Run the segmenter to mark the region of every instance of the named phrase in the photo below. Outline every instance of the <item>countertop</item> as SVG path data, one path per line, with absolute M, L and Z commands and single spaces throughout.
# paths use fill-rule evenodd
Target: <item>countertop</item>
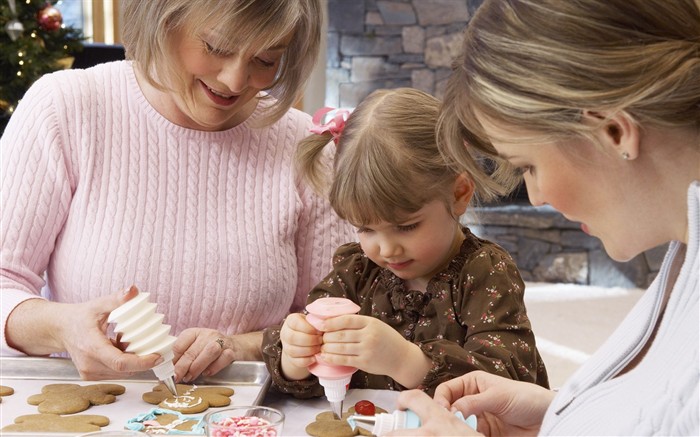
M 110 424 L 102 430 L 122 430 L 127 420 L 147 411 L 154 406 L 143 402 L 141 398 L 142 393 L 151 390 L 156 382 L 151 372 L 137 375 L 133 379 L 117 381 L 81 381 L 70 360 L 53 358 L 35 358 L 31 357 L 15 358 L 1 357 L 0 362 L 0 385 L 12 387 L 16 392 L 12 395 L 3 397 L 0 407 L 0 427 L 13 423 L 15 416 L 38 413 L 36 406 L 29 405 L 25 400 L 31 395 L 40 393 L 43 386 L 54 383 L 70 383 L 84 385 L 103 383 L 116 383 L 124 385 L 127 390 L 112 404 L 94 406 L 79 414 L 95 414 L 110 417 Z M 232 398 L 232 405 L 243 405 L 260 404 L 281 410 L 286 415 L 282 436 L 306 436 L 305 428 L 319 413 L 330 410 L 330 406 L 325 398 L 299 399 L 269 389 L 269 376 L 262 362 L 237 362 L 218 374 L 200 381 L 198 385 L 221 385 L 233 387 L 236 391 Z M 360 400 L 370 400 L 376 405 L 390 412 L 394 410 L 399 392 L 387 390 L 377 390 L 357 389 L 349 390 L 344 405 L 344 411 Z M 71 436 L 80 435 L 75 433 L 13 433 L 1 432 L 3 436 L 35 436 L 42 435 Z

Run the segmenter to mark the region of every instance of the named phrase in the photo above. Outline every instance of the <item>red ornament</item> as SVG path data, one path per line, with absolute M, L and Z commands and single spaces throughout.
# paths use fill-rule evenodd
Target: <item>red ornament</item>
M 361 415 L 370 416 L 375 415 L 376 411 L 375 405 L 371 401 L 365 400 L 361 400 L 356 403 L 354 407 L 355 407 L 355 412 Z
M 46 31 L 50 32 L 58 30 L 62 24 L 62 16 L 59 10 L 48 3 L 47 6 L 40 10 L 37 14 L 37 20 L 41 28 Z

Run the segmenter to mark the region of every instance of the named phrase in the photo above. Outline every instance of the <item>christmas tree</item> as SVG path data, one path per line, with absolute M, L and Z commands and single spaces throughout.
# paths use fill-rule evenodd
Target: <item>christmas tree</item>
M 81 30 L 63 25 L 61 12 L 55 6 L 57 0 L 0 0 L 0 74 L 0 136 L 4 131 L 5 127 L 17 104 L 31 84 L 44 74 L 70 66 L 70 57 L 82 49 L 83 34 Z

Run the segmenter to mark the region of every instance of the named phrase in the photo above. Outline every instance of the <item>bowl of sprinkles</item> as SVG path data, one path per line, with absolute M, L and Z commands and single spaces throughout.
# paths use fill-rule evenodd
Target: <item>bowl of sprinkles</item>
M 282 429 L 284 421 L 284 414 L 280 411 L 272 408 L 261 406 L 239 406 L 210 412 L 205 415 L 203 420 L 207 436 L 216 437 L 272 437 L 281 436 Z

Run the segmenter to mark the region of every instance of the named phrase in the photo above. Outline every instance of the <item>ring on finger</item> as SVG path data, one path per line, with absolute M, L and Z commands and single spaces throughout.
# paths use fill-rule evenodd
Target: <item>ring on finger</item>
M 221 338 L 217 338 L 215 341 L 220 347 L 223 351 L 224 347 L 225 349 L 224 344 L 224 340 Z

